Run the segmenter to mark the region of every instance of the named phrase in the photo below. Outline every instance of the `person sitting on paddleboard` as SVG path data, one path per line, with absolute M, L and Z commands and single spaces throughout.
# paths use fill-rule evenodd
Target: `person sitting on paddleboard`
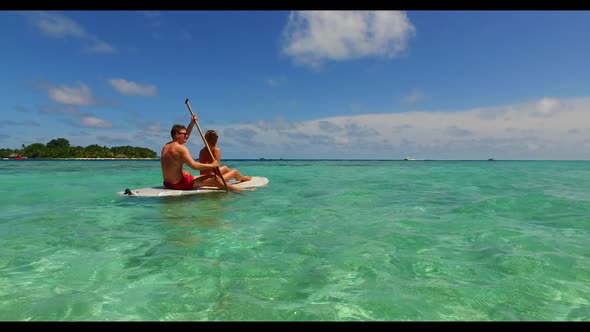
M 215 130 L 208 130 L 205 135 L 205 139 L 210 147 L 211 151 L 214 155 L 214 160 L 208 150 L 206 146 L 200 151 L 199 156 L 199 162 L 204 163 L 211 163 L 213 160 L 220 161 L 221 154 L 220 150 L 216 145 L 218 140 L 218 136 Z M 242 175 L 239 171 L 235 169 L 231 170 L 228 166 L 220 166 L 220 170 L 226 182 L 233 178 L 238 182 L 242 182 L 251 180 L 251 177 Z M 201 175 L 213 174 L 213 171 L 209 169 L 204 169 L 199 171 Z
M 198 188 L 204 186 L 210 186 L 225 190 L 222 179 L 217 175 L 213 173 L 193 177 L 188 171 L 183 170 L 184 164 L 196 170 L 211 170 L 217 168 L 219 164 L 217 161 L 206 163 L 200 163 L 195 161 L 190 154 L 188 148 L 184 145 L 187 141 L 196 121 L 196 117 L 194 115 L 188 128 L 179 124 L 174 125 L 171 130 L 172 141 L 165 144 L 162 150 L 160 158 L 163 178 L 164 187 L 168 189 L 183 190 L 188 190 Z M 233 185 L 227 184 L 229 189 L 234 191 L 253 190 L 240 188 Z

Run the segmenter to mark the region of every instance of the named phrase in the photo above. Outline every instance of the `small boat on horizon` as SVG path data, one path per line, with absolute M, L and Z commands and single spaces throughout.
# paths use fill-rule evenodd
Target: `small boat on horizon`
M 9 159 L 20 160 L 28 159 L 28 157 L 24 157 L 18 154 L 11 154 L 9 157 Z

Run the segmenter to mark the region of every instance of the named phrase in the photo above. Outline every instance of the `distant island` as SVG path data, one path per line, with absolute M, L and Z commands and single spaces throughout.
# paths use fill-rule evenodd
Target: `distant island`
M 84 147 L 78 146 L 71 146 L 69 141 L 64 138 L 58 138 L 52 140 L 45 144 L 40 143 L 36 143 L 26 146 L 23 144 L 21 149 L 8 149 L 4 148 L 0 149 L 0 158 L 20 159 L 27 158 L 45 158 L 74 159 L 102 159 L 119 158 L 123 159 L 127 158 L 132 159 L 158 158 L 156 152 L 147 148 L 128 146 L 118 146 L 109 148 L 95 144 Z

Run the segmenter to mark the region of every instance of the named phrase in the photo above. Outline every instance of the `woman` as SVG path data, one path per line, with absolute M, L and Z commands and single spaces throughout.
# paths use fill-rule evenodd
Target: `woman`
M 205 139 L 207 142 L 214 156 L 211 156 L 206 146 L 200 151 L 199 156 L 199 163 L 212 163 L 214 159 L 220 163 L 220 158 L 221 154 L 220 149 L 216 146 L 218 139 L 217 133 L 213 130 L 208 130 L 205 135 Z M 226 182 L 233 178 L 238 182 L 242 182 L 251 180 L 251 177 L 242 175 L 238 170 L 232 170 L 228 167 L 224 165 L 219 167 L 222 174 Z M 200 170 L 200 174 L 203 175 L 212 174 L 214 170 L 208 169 L 203 169 L 205 170 Z

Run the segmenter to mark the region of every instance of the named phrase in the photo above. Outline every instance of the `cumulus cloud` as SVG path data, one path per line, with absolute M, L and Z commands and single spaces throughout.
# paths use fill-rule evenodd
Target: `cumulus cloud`
M 292 158 L 370 158 L 395 159 L 410 155 L 423 159 L 486 159 L 491 157 L 498 159 L 590 159 L 590 145 L 586 134 L 590 133 L 590 98 L 565 99 L 547 98 L 511 105 L 481 107 L 453 112 L 420 111 L 400 113 L 387 113 L 332 117 L 292 123 L 275 127 L 269 122 L 264 126 L 254 123 L 221 126 L 219 132 L 224 132 L 219 145 L 230 147 L 223 154 L 239 157 L 255 158 L 259 155 Z M 539 116 L 539 112 L 545 112 L 547 116 Z M 247 144 L 258 144 L 255 148 Z M 489 113 L 495 116 L 484 116 Z
M 163 128 L 161 124 L 157 123 L 144 123 L 142 122 L 137 124 L 139 131 L 137 139 L 142 140 L 149 139 L 153 139 L 159 142 L 170 138 L 170 128 Z
M 226 128 L 224 131 L 224 135 L 231 138 L 237 138 L 250 141 L 255 135 L 256 137 L 257 131 L 250 128 Z
M 556 98 L 545 97 L 535 103 L 536 105 L 531 114 L 534 116 L 546 117 L 550 117 L 553 113 L 558 111 L 563 108 L 560 100 Z
M 60 115 L 59 119 L 64 119 L 63 121 L 68 125 L 76 127 L 80 126 L 94 128 L 111 128 L 114 126 L 109 122 L 99 118 L 91 114 L 86 113 L 75 107 L 68 105 L 60 105 L 56 106 L 51 105 L 47 106 L 40 106 L 38 111 L 42 114 Z
M 117 50 L 113 46 L 90 33 L 80 24 L 72 19 L 60 13 L 54 12 L 37 11 L 29 13 L 29 23 L 35 27 L 44 35 L 49 37 L 62 39 L 73 38 L 83 41 L 90 45 L 84 49 L 91 53 L 117 53 Z
M 455 126 L 450 126 L 445 129 L 446 133 L 451 136 L 468 136 L 472 134 L 471 131 Z
M 85 49 L 86 52 L 91 53 L 117 53 L 117 51 L 113 46 L 108 43 L 101 41 L 99 41 L 86 48 Z
M 378 136 L 380 135 L 378 131 L 373 128 L 367 126 L 353 121 L 349 121 L 345 126 L 346 130 L 346 135 L 349 136 L 353 136 L 365 138 L 365 137 L 374 136 Z
M 325 145 L 330 145 L 335 143 L 334 141 L 334 137 L 326 135 L 318 134 L 314 135 L 311 135 L 310 139 L 310 143 L 316 145 L 320 144 Z
M 106 121 L 93 116 L 82 116 L 80 119 L 80 124 L 86 127 L 105 128 L 110 128 L 114 125 Z
M 150 123 L 152 124 L 148 124 L 145 128 L 145 131 L 148 132 L 161 132 L 164 130 L 160 124 L 154 123 Z
M 79 24 L 73 20 L 59 13 L 39 11 L 40 12 L 33 12 L 29 18 L 31 24 L 35 26 L 42 33 L 50 37 L 57 38 L 75 37 L 76 38 L 86 38 L 89 36 L 85 29 Z
M 95 105 L 96 101 L 90 90 L 84 83 L 78 82 L 78 87 L 70 87 L 65 85 L 57 86 L 53 86 L 49 87 L 48 92 L 49 97 L 56 102 L 64 104 L 82 106 Z
M 329 133 L 333 133 L 338 132 L 343 130 L 343 128 L 328 121 L 319 121 L 319 123 L 318 124 L 321 131 L 324 131 Z
M 409 155 L 420 159 L 574 159 L 590 159 L 590 98 L 563 99 L 548 97 L 510 105 L 484 106 L 451 112 L 429 111 L 425 110 L 399 113 L 364 114 L 313 119 L 305 121 L 288 121 L 284 119 L 235 124 L 216 124 L 216 129 L 220 136 L 219 144 L 225 158 L 308 158 L 313 159 L 342 158 L 400 159 Z M 138 134 L 108 135 L 113 139 L 140 139 L 157 152 L 161 149 L 162 142 L 169 139 L 168 126 L 144 122 Z M 102 128 L 111 128 L 112 124 L 95 116 L 81 114 L 70 114 L 78 119 L 78 125 Z M 192 140 L 191 151 L 202 147 L 200 140 Z M 548 116 L 538 116 L 544 109 Z M 7 126 L 12 123 L 0 122 Z
M 129 96 L 137 95 L 138 96 L 146 96 L 150 97 L 160 95 L 155 85 L 147 84 L 141 84 L 121 78 L 111 79 L 110 78 L 109 82 L 114 89 L 121 94 Z
M 287 25 L 283 31 L 283 53 L 293 58 L 297 62 L 317 68 L 323 60 L 346 60 L 370 56 L 393 57 L 404 51 L 407 47 L 408 40 L 414 35 L 415 29 L 405 13 L 398 11 L 296 11 L 289 14 Z
M 254 126 L 259 129 L 266 130 L 271 129 L 276 130 L 280 130 L 293 129 L 295 125 L 295 124 L 286 120 L 282 118 L 276 118 L 273 120 L 269 121 L 259 120 L 255 122 L 254 121 Z
M 412 126 L 408 124 L 403 124 L 401 125 L 397 125 L 392 127 L 393 131 L 398 132 L 405 129 L 409 129 L 413 127 Z

